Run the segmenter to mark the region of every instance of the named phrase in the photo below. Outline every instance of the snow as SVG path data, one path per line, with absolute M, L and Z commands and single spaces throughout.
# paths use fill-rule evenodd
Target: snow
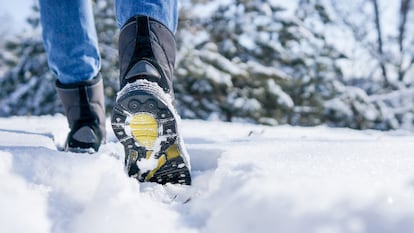
M 288 94 L 286 94 L 274 80 L 268 80 L 267 84 L 268 84 L 269 89 L 270 93 L 271 93 L 277 97 L 278 97 L 277 101 L 279 105 L 288 108 L 292 108 L 294 107 L 294 103 L 293 101 Z
M 183 120 L 182 127 L 188 150 L 191 156 L 193 183 L 191 187 L 172 185 L 163 186 L 151 183 L 139 183 L 124 174 L 122 148 L 109 129 L 108 141 L 97 154 L 77 154 L 57 151 L 56 147 L 61 145 L 67 131 L 65 118 L 61 115 L 52 116 L 0 118 L 0 223 L 3 232 L 13 233 L 22 232 L 62 233 L 67 232 L 137 232 L 141 231 L 162 232 L 313 232 L 411 232 L 414 228 L 414 205 L 412 201 L 414 194 L 414 156 L 414 134 L 406 131 L 383 132 L 375 131 L 359 131 L 341 128 L 277 126 L 273 127 L 236 123 L 226 123 L 215 121 Z
M 179 7 L 192 7 L 192 13 L 195 15 L 202 17 L 208 17 L 212 15 L 214 11 L 218 9 L 220 6 L 228 4 L 232 2 L 233 0 L 210 1 L 205 1 L 200 4 L 196 4 L 188 0 L 184 0 L 182 1 L 178 1 Z

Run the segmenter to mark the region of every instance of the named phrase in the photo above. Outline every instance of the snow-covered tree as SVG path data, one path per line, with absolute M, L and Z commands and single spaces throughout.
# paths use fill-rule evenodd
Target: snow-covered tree
M 28 20 L 33 29 L 32 33 L 26 33 L 15 38 L 6 40 L 3 44 L 2 52 L 0 56 L 0 85 L 2 89 L 0 93 L 0 116 L 21 115 L 38 115 L 62 112 L 64 111 L 56 94 L 55 87 L 56 76 L 49 70 L 47 63 L 47 59 L 41 38 L 39 19 L 39 11 L 36 5 L 33 8 L 33 14 Z M 98 0 L 94 4 L 94 8 L 97 30 L 99 38 L 102 61 L 102 72 L 104 79 L 107 107 L 111 109 L 118 83 L 117 74 L 118 66 L 117 59 L 116 40 L 118 31 L 114 16 L 113 1 Z
M 16 38 L 8 39 L 4 42 L 3 54 L 7 56 L 2 56 L 2 62 L 10 69 L 1 76 L 0 83 L 2 90 L 0 93 L 0 116 L 19 115 L 35 115 L 46 114 L 52 112 L 60 111 L 59 103 L 57 100 L 53 85 L 54 81 L 54 77 L 49 71 L 47 65 L 47 58 L 43 46 L 38 28 L 39 24 L 38 10 L 35 5 L 33 8 L 33 14 L 28 20 L 33 29 L 31 36 L 27 34 L 17 36 Z
M 357 28 L 351 33 L 338 30 L 357 21 L 369 18 L 374 8 L 366 14 L 362 12 L 351 22 L 340 21 L 335 13 L 339 9 L 330 7 L 326 0 L 300 0 L 286 4 L 275 1 L 257 0 L 209 1 L 187 0 L 181 2 L 179 25 L 177 35 L 177 58 L 174 84 L 178 111 L 185 118 L 218 119 L 228 121 L 246 121 L 268 124 L 314 125 L 319 124 L 357 128 L 393 129 L 404 126 L 409 128 L 413 123 L 414 90 L 408 85 L 392 85 L 384 90 L 382 79 L 376 78 L 381 70 L 378 60 L 373 59 L 363 64 L 366 70 L 373 69 L 366 76 L 349 72 L 349 64 L 361 62 L 341 47 L 358 39 L 355 35 L 372 39 L 369 43 L 361 38 L 358 50 L 369 56 L 378 53 L 366 51 L 375 51 L 375 33 Z M 40 30 L 36 29 L 31 35 L 25 34 L 9 40 L 0 41 L 1 50 L 0 57 L 0 116 L 56 113 L 63 112 L 54 87 L 55 76 L 49 71 L 40 35 Z M 111 110 L 118 87 L 118 73 L 117 40 L 119 31 L 114 18 L 113 1 L 95 0 L 94 5 L 96 26 L 99 38 L 107 109 Z M 395 44 L 405 49 L 400 58 L 386 65 L 387 72 L 395 71 L 394 67 L 404 68 L 404 81 L 409 84 L 410 53 L 411 27 L 401 19 L 400 27 L 405 29 L 398 35 L 403 40 Z M 34 28 L 39 28 L 39 15 L 35 8 L 34 15 L 28 20 Z M 341 39 L 339 43 L 331 38 L 333 34 Z M 409 20 L 411 15 L 408 7 L 405 20 Z M 384 57 L 389 52 L 389 47 L 384 46 Z M 390 38 L 384 37 L 384 42 L 390 42 Z M 338 5 L 349 1 L 338 1 Z M 368 25 L 375 26 L 374 20 Z
M 337 1 L 331 0 L 332 8 L 337 16 L 336 24 L 349 32 L 349 43 L 358 46 L 359 53 L 357 59 L 364 61 L 361 57 L 365 57 L 366 66 L 364 70 L 367 78 L 378 79 L 383 79 L 383 89 L 396 89 L 404 82 L 408 85 L 414 81 L 410 77 L 413 71 L 414 57 L 414 50 L 412 49 L 414 41 L 414 26 L 411 22 L 414 18 L 413 12 L 412 8 L 413 4 L 411 0 L 403 0 L 394 2 L 375 0 L 357 0 L 350 3 L 343 1 Z
M 321 123 L 321 116 L 324 100 L 332 98 L 335 94 L 335 79 L 342 74 L 334 61 L 342 56 L 331 46 L 326 43 L 320 34 L 305 27 L 302 19 L 286 14 L 284 9 L 270 1 L 257 1 L 235 1 L 221 7 L 208 19 L 197 19 L 196 15 L 191 15 L 191 9 L 181 14 L 185 18 L 183 28 L 179 33 L 180 43 L 180 55 L 177 74 L 178 79 L 182 80 L 177 85 L 177 96 L 186 108 L 182 112 L 183 116 L 208 118 L 209 116 L 218 117 L 223 120 L 236 120 L 241 118 L 263 123 L 285 123 L 311 125 Z

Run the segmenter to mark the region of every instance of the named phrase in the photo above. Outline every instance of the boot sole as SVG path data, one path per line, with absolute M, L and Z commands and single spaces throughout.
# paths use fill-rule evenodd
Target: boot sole
M 170 183 L 191 185 L 191 178 L 189 168 L 187 167 L 183 152 L 183 148 L 180 148 L 180 139 L 177 133 L 177 117 L 167 99 L 162 99 L 165 93 L 160 94 L 160 90 L 147 85 L 137 84 L 133 83 L 125 87 L 119 96 L 113 109 L 111 121 L 113 130 L 116 136 L 125 148 L 125 167 L 128 175 L 136 178 L 140 181 L 156 182 L 162 184 Z

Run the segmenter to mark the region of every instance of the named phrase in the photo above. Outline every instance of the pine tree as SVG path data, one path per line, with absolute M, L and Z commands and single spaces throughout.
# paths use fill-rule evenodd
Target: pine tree
M 38 9 L 35 5 L 33 8 L 33 15 L 28 19 L 28 23 L 32 26 L 33 30 L 31 35 L 25 34 L 12 39 L 7 39 L 3 44 L 5 52 L 9 56 L 3 57 L 2 61 L 7 64 L 8 70 L 0 79 L 0 83 L 2 90 L 0 94 L 0 116 L 21 115 L 34 115 L 45 114 L 58 111 L 61 111 L 59 103 L 57 100 L 53 85 L 54 81 L 54 77 L 49 71 L 47 65 L 47 58 L 45 54 L 38 27 L 39 25 Z
M 304 27 L 302 19 L 297 18 L 285 17 L 283 8 L 267 1 L 235 1 L 218 9 L 210 20 L 200 19 L 193 19 L 190 23 L 184 24 L 179 36 L 182 40 L 180 54 L 178 76 L 181 81 L 178 86 L 178 98 L 186 108 L 182 112 L 183 116 L 207 118 L 212 115 L 221 119 L 231 121 L 241 118 L 262 123 L 284 123 L 308 125 L 314 125 L 322 122 L 323 101 L 335 96 L 335 77 L 342 75 L 334 60 L 340 58 L 340 54 L 331 46 L 326 43 L 321 35 Z M 194 43 L 191 39 L 204 35 L 205 39 Z M 190 12 L 183 12 L 184 17 L 189 17 Z M 190 20 L 182 19 L 183 23 Z
M 47 114 L 62 113 L 63 109 L 56 94 L 55 87 L 56 76 L 49 69 L 47 63 L 47 59 L 41 38 L 39 20 L 39 10 L 35 5 L 33 8 L 33 14 L 28 20 L 33 29 L 32 33 L 21 35 L 16 38 L 6 40 L 3 45 L 3 52 L 0 58 L 0 65 L 5 68 L 0 70 L 0 85 L 3 89 L 0 93 L 0 116 L 21 115 L 42 115 Z M 94 4 L 94 9 L 96 24 L 100 45 L 100 50 L 102 58 L 102 72 L 104 79 L 107 108 L 110 109 L 113 103 L 115 94 L 118 87 L 118 66 L 116 45 L 116 41 L 118 30 L 115 20 L 112 1 L 97 0 Z
M 245 121 L 267 124 L 315 125 L 320 124 L 357 128 L 393 129 L 406 125 L 412 125 L 413 117 L 412 109 L 407 109 L 414 101 L 410 89 L 383 95 L 382 84 L 372 79 L 361 79 L 345 80 L 338 62 L 350 59 L 327 42 L 324 29 L 329 25 L 336 26 L 322 0 L 299 0 L 298 7 L 294 13 L 271 1 L 261 0 L 237 0 L 229 1 L 213 11 L 211 16 L 205 17 L 196 14 L 193 9 L 207 2 L 203 0 L 186 0 L 182 4 L 177 35 L 177 54 L 174 85 L 176 94 L 176 105 L 181 116 L 185 118 L 218 119 L 228 121 Z M 0 53 L 0 116 L 53 114 L 64 111 L 56 95 L 54 84 L 56 77 L 48 69 L 46 56 L 40 36 L 38 11 L 34 7 L 33 16 L 28 20 L 34 29 L 32 35 L 22 35 L 12 40 L 4 39 L 0 42 L 2 53 Z M 118 73 L 117 40 L 119 31 L 115 19 L 113 1 L 97 0 L 93 4 L 102 60 L 101 72 L 104 79 L 107 110 L 111 110 L 118 87 Z

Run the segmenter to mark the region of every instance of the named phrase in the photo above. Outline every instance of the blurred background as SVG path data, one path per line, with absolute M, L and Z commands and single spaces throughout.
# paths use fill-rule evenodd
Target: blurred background
M 183 118 L 245 122 L 273 125 L 284 124 L 311 126 L 325 124 L 329 126 L 387 130 L 403 128 L 414 130 L 414 2 L 410 0 L 290 0 L 181 0 L 179 27 L 176 36 L 178 46 L 175 79 L 176 104 L 179 112 Z M 41 37 L 39 22 L 38 3 L 34 0 L 0 0 L 0 111 L 1 118 L 16 115 L 42 115 L 63 112 L 54 89 L 55 76 L 49 71 Z M 118 87 L 117 39 L 119 31 L 115 20 L 112 1 L 97 0 L 93 3 L 100 46 L 107 107 L 110 112 Z

